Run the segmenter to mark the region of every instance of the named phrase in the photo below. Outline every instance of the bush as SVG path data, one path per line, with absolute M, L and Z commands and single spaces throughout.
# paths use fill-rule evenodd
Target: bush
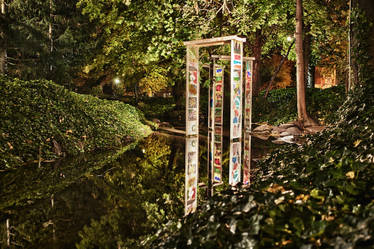
M 144 113 L 147 118 L 158 118 L 166 120 L 173 118 L 172 114 L 176 106 L 174 102 L 173 98 L 153 97 L 151 98 L 145 98 L 144 97 L 143 102 L 139 103 L 139 107 Z
M 170 222 L 167 228 L 160 231 L 145 243 L 150 248 L 321 248 L 371 248 L 374 243 L 374 182 L 374 120 L 370 117 L 374 116 L 374 80 L 364 88 L 359 88 L 349 96 L 334 118 L 334 127 L 308 139 L 303 146 L 291 145 L 275 151 L 261 163 L 259 172 L 253 179 L 254 184 L 247 188 L 228 190 L 216 196 L 210 201 L 201 205 L 197 212 L 179 221 Z
M 94 97 L 95 96 L 99 97 L 103 96 L 103 90 L 101 85 L 98 85 L 93 87 L 92 86 L 91 93 Z
M 126 104 L 116 101 L 101 100 L 93 96 L 74 93 L 52 82 L 44 80 L 24 81 L 0 76 L 0 90 L 3 95 L 0 101 L 1 112 L 0 117 L 0 154 L 1 158 L 0 169 L 16 167 L 31 161 L 52 159 L 64 155 L 75 155 L 81 152 L 116 149 L 133 141 L 141 138 L 150 133 L 150 128 L 143 124 L 144 116 L 135 108 Z
M 267 99 L 263 99 L 264 91 L 259 96 L 254 98 L 253 103 L 253 122 L 267 122 L 276 125 L 292 121 L 297 119 L 297 111 L 296 88 L 287 88 L 285 89 L 278 89 L 270 91 Z M 343 85 L 341 85 L 326 89 L 319 89 L 315 88 L 311 89 L 307 89 L 306 95 L 307 109 L 309 114 L 313 117 L 317 119 L 322 123 L 331 123 L 331 122 L 336 111 L 342 104 L 345 98 L 345 90 Z

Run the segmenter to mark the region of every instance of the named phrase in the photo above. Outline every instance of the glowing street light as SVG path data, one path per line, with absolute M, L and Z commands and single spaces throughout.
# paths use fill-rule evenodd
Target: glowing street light
M 287 36 L 287 41 L 289 42 L 293 40 L 293 37 L 289 36 Z
M 117 77 L 115 78 L 113 79 L 115 80 L 113 80 L 116 85 L 117 83 L 117 85 L 121 83 L 121 80 Z

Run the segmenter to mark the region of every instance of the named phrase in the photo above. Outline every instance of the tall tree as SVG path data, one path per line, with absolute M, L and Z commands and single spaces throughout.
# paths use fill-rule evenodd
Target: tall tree
M 292 1 L 288 0 L 248 0 L 244 1 L 240 0 L 225 1 L 188 0 L 185 5 L 183 19 L 185 19 L 186 27 L 193 30 L 197 38 L 207 38 L 235 34 L 247 37 L 247 42 L 245 45 L 245 53 L 250 54 L 255 57 L 253 90 L 254 94 L 258 93 L 262 85 L 261 78 L 261 62 L 264 56 L 284 41 L 289 34 L 293 32 L 292 14 L 293 9 Z M 216 49 L 216 52 L 225 52 L 224 50 Z
M 295 35 L 296 41 L 296 49 L 297 81 L 297 102 L 298 120 L 303 123 L 308 120 L 308 115 L 306 107 L 305 89 L 304 72 L 304 62 L 303 39 L 303 13 L 302 0 L 296 0 L 296 31 Z
M 298 120 L 302 126 L 306 126 L 317 125 L 317 123 L 309 116 L 307 112 L 306 99 L 306 92 L 305 75 L 304 52 L 303 43 L 304 45 L 303 36 L 303 0 L 296 0 L 296 30 L 295 34 L 296 42 L 295 40 L 296 48 L 296 63 L 297 69 L 296 67 L 297 87 L 297 102 Z
M 50 43 L 50 52 L 52 56 L 53 50 L 53 32 L 52 27 L 53 13 L 52 15 L 53 8 L 53 4 L 52 0 L 49 0 L 49 22 L 48 27 L 49 25 L 48 32 L 48 36 Z M 53 69 L 51 62 L 50 64 L 50 68 L 49 69 L 52 73 L 52 69 Z
M 110 83 L 115 76 L 123 77 L 126 89 L 133 89 L 135 93 L 142 91 L 141 87 L 149 89 L 157 89 L 148 86 L 146 82 L 152 82 L 155 77 L 159 80 L 168 80 L 161 83 L 171 85 L 183 78 L 184 48 L 181 41 L 186 40 L 186 33 L 191 32 L 185 27 L 180 25 L 183 1 L 179 0 L 145 1 L 114 1 L 106 2 L 91 0 L 79 0 L 78 7 L 90 18 L 94 31 L 93 37 L 100 41 L 97 45 L 98 52 L 87 66 L 85 72 L 88 77 L 95 79 L 95 84 Z
M 0 51 L 0 74 L 5 74 L 6 72 L 6 67 L 7 51 L 5 46 L 1 46 Z M 1 14 L 4 18 L 5 16 L 5 0 L 0 0 Z M 2 38 L 5 36 L 4 32 L 1 32 L 0 30 L 0 38 L 4 39 Z
M 96 41 L 88 39 L 87 33 L 91 32 L 88 23 L 88 18 L 83 16 L 80 11 L 75 6 L 76 0 L 56 1 L 51 0 L 47 1 L 35 0 L 12 0 L 7 3 L 6 16 L 2 15 L 0 23 L 1 33 L 6 35 L 0 36 L 1 48 L 6 50 L 8 63 L 8 68 L 7 73 L 13 76 L 25 79 L 47 78 L 66 85 L 70 85 L 78 70 L 91 50 L 91 44 Z

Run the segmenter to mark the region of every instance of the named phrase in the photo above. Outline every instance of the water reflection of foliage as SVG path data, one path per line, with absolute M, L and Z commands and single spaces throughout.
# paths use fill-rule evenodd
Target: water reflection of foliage
M 10 218 L 13 245 L 17 244 L 21 247 L 36 247 L 43 248 L 50 247 L 53 243 L 55 248 L 70 248 L 76 243 L 77 248 L 91 248 L 134 247 L 140 236 L 154 232 L 157 227 L 168 219 L 182 215 L 183 209 L 183 195 L 184 151 L 182 143 L 170 146 L 170 141 L 162 137 L 150 136 L 136 148 L 121 155 L 104 155 L 103 158 L 92 156 L 51 167 L 38 169 L 34 168 L 23 169 L 5 174 L 1 178 L 1 193 L 0 220 L 3 228 L 7 218 Z M 5 243 L 6 233 L 5 229 L 0 230 L 1 244 Z
M 168 145 L 166 139 L 161 137 L 149 136 L 137 149 L 131 156 L 122 157 L 117 168 L 108 172 L 104 175 L 103 182 L 110 191 L 107 191 L 106 201 L 109 206 L 111 211 L 98 219 L 92 220 L 90 225 L 85 227 L 80 233 L 81 240 L 77 247 L 80 248 L 90 248 L 95 247 L 104 248 L 125 247 L 136 248 L 139 241 L 139 237 L 155 231 L 155 229 L 168 220 L 178 215 L 180 216 L 183 209 L 183 168 L 177 167 L 184 164 L 177 163 L 184 151 L 182 146 L 175 145 L 173 146 Z
M 96 171 L 99 171 L 103 168 L 116 160 L 126 151 L 134 147 L 134 144 L 123 148 L 114 153 L 110 152 L 102 153 L 98 155 L 90 154 L 68 159 L 64 161 L 59 161 L 55 164 L 44 164 L 39 169 L 36 165 L 32 165 L 16 170 L 12 170 L 0 176 L 1 181 L 0 210 L 4 210 L 13 207 L 26 206 L 33 203 L 37 200 L 47 198 L 54 193 L 62 191 L 82 177 L 92 174 Z
M 126 151 L 135 147 L 135 143 L 131 145 L 124 147 L 116 152 L 108 152 L 95 155 L 93 154 L 85 155 L 60 161 L 54 164 L 43 164 L 39 169 L 36 164 L 3 173 L 0 177 L 0 218 L 1 224 L 5 224 L 6 219 L 10 219 L 11 231 L 11 244 L 24 248 L 35 247 L 43 248 L 47 245 L 53 243 L 60 248 L 64 248 L 63 244 L 68 244 L 67 248 L 78 237 L 73 235 L 86 223 L 89 222 L 89 217 L 97 215 L 98 209 L 102 209 L 92 196 L 97 196 L 95 187 L 88 177 L 102 170 L 115 161 Z M 7 236 L 4 229 L 0 230 L 1 243 L 5 245 L 4 241 Z M 58 236 L 52 241 L 55 236 L 52 233 L 54 229 Z M 96 205 L 94 210 L 89 204 Z M 52 200 L 54 204 L 52 207 Z

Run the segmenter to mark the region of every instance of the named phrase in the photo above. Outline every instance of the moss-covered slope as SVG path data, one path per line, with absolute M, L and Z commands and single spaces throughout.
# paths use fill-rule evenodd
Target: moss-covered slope
M 0 100 L 0 169 L 16 167 L 31 161 L 49 160 L 60 156 L 77 154 L 83 152 L 114 149 L 146 136 L 150 133 L 149 127 L 143 124 L 144 117 L 137 109 L 129 105 L 116 101 L 101 100 L 95 97 L 74 93 L 52 82 L 44 80 L 30 81 L 25 81 L 0 76 L 0 91 L 2 96 Z

